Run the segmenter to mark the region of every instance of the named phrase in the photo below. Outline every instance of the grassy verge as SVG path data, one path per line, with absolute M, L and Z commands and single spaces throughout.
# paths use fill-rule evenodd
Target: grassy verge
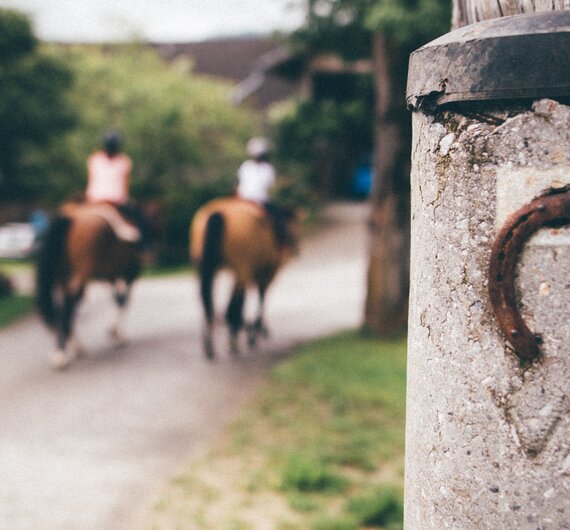
M 22 295 L 14 295 L 3 298 L 0 298 L 0 328 L 4 327 L 24 316 L 32 312 L 34 308 L 34 302 L 33 297 Z
M 22 317 L 30 313 L 34 310 L 34 301 L 32 296 L 21 294 L 14 294 L 0 298 L 0 328 L 7 326 Z M 33 269 L 33 265 L 30 260 L 15 260 L 0 259 L 0 272 L 9 279 L 18 274 L 32 274 Z
M 350 530 L 362 528 L 402 528 L 402 505 L 405 393 L 405 341 L 381 341 L 359 337 L 355 334 L 343 334 L 305 347 L 273 371 L 267 384 L 234 425 L 227 440 L 173 479 L 149 516 L 148 528 L 161 529 L 239 530 L 265 528 L 280 530 Z
M 2 258 L 0 261 L 0 272 L 10 276 L 14 274 L 32 274 L 34 267 L 33 261 L 29 259 L 6 259 Z

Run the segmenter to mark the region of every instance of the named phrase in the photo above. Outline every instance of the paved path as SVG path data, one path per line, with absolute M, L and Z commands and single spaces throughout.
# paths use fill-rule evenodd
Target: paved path
M 356 327 L 362 322 L 366 261 L 366 205 L 334 204 L 325 211 L 325 224 L 304 242 L 300 256 L 283 270 L 268 293 L 267 320 L 273 336 L 254 353 L 249 353 L 236 360 L 222 353 L 214 363 L 207 362 L 202 355 L 199 337 L 201 318 L 196 281 L 191 276 L 145 280 L 135 286 L 127 324 L 128 346 L 116 351 L 110 348 L 106 334 L 113 306 L 105 286 L 96 285 L 91 288 L 78 316 L 78 333 L 88 350 L 88 356 L 61 373 L 50 371 L 46 355 L 53 346 L 53 338 L 34 316 L 0 332 L 1 369 L 0 378 L 0 530 L 115 530 L 129 528 L 137 514 L 144 510 L 159 482 L 173 473 L 178 465 L 214 440 L 252 393 L 268 367 L 298 343 L 344 328 Z M 223 296 L 226 282 L 222 277 L 217 288 L 217 297 Z

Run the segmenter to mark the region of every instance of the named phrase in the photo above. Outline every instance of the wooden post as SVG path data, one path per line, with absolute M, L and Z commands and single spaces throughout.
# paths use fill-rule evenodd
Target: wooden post
M 456 29 L 460 27 L 484 20 L 519 14 L 546 11 L 568 9 L 570 8 L 570 0 L 453 0 L 452 28 Z

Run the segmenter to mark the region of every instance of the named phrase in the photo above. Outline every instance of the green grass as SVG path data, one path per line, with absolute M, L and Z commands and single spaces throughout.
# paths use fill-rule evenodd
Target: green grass
M 279 529 L 350 530 L 362 528 L 382 528 L 394 530 L 402 527 L 402 506 L 406 357 L 405 340 L 382 341 L 363 337 L 356 333 L 347 333 L 317 342 L 301 349 L 273 370 L 267 383 L 233 426 L 229 439 L 183 473 L 190 483 L 199 483 L 203 486 L 184 490 L 174 484 L 161 501 L 161 522 L 150 528 L 193 528 L 198 519 L 202 530 L 228 527 L 232 517 L 237 518 L 249 529 L 258 528 L 256 521 L 262 519 Z M 201 493 L 206 486 L 219 494 L 207 497 Z
M 161 266 L 158 265 L 154 266 L 148 266 L 143 269 L 142 273 L 142 277 L 145 278 L 163 277 L 170 276 L 179 276 L 188 274 L 194 272 L 195 268 L 189 264 L 183 265 Z
M 9 275 L 14 272 L 24 272 L 33 271 L 34 263 L 32 259 L 14 259 L 0 258 L 0 271 L 5 273 Z
M 34 309 L 34 301 L 32 296 L 26 294 L 14 293 L 6 296 L 0 297 L 0 328 L 5 327 L 19 319 L 31 313 Z M 13 277 L 19 274 L 24 275 L 28 275 L 33 274 L 33 262 L 28 259 L 0 259 L 0 273 L 5 276 L 13 284 Z
M 34 310 L 34 301 L 31 296 L 19 295 L 12 295 L 0 299 L 0 328 L 7 326 L 20 318 L 30 313 Z

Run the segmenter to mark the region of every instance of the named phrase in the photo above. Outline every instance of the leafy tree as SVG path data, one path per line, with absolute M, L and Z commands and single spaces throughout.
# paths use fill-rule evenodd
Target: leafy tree
M 66 103 L 65 94 L 72 84 L 72 78 L 70 72 L 61 62 L 44 54 L 39 48 L 38 42 L 33 34 L 29 20 L 24 15 L 12 10 L 0 9 L 0 192 L 3 199 L 23 197 L 29 195 L 31 186 L 29 181 L 24 178 L 23 172 L 28 152 L 56 141 L 61 134 L 74 124 L 74 113 Z
M 451 17 L 451 0 L 307 0 L 307 25 L 292 36 L 292 43 L 298 49 L 309 49 L 312 53 L 333 52 L 348 60 L 373 57 L 375 62 L 375 76 L 376 96 L 375 113 L 368 112 L 375 120 L 375 181 L 372 198 L 373 212 L 371 218 L 372 238 L 366 307 L 366 326 L 377 334 L 386 335 L 405 327 L 407 318 L 409 243 L 409 180 L 411 145 L 411 119 L 405 106 L 405 90 L 407 78 L 407 62 L 410 53 L 416 48 L 449 29 Z
M 161 200 L 165 210 L 165 246 L 162 257 L 163 261 L 187 261 L 187 241 L 188 225 L 194 211 L 206 199 L 231 191 L 236 169 L 245 155 L 243 147 L 256 128 L 256 119 L 249 111 L 232 106 L 229 100 L 230 86 L 192 73 L 186 69 L 165 63 L 153 49 L 137 43 L 126 45 L 102 46 L 73 45 L 69 46 L 50 46 L 47 51 L 51 57 L 65 63 L 74 75 L 75 83 L 68 96 L 69 105 L 78 109 L 78 123 L 59 144 L 50 149 L 37 150 L 30 154 L 28 173 L 31 181 L 32 173 L 42 178 L 32 180 L 53 205 L 71 196 L 82 194 L 86 184 L 86 159 L 93 150 L 99 147 L 102 135 L 108 129 L 120 130 L 124 138 L 125 149 L 134 161 L 131 192 L 135 199 L 156 198 Z
M 292 46 L 298 50 L 309 50 L 313 53 L 334 53 L 347 60 L 370 58 L 372 53 L 373 33 L 366 23 L 369 11 L 376 4 L 378 0 L 307 0 L 307 24 L 292 35 Z
M 411 51 L 449 30 L 451 13 L 451 4 L 449 0 L 375 0 L 370 8 L 366 21 L 367 27 L 376 33 L 381 33 L 395 42 Z
M 102 134 L 109 129 L 116 129 L 122 132 L 126 149 L 134 162 L 132 193 L 135 197 L 163 196 L 174 190 L 179 193 L 186 188 L 204 182 L 232 178 L 243 154 L 245 141 L 251 135 L 255 125 L 255 118 L 247 111 L 231 106 L 228 98 L 230 87 L 170 66 L 163 61 L 154 50 L 138 44 L 101 47 L 78 45 L 64 47 L 52 46 L 49 51 L 52 56 L 65 62 L 73 73 L 75 84 L 69 95 L 70 105 L 80 109 L 77 126 L 67 136 L 64 148 L 65 160 L 61 160 L 61 149 L 50 151 L 48 167 L 54 168 L 59 165 L 66 174 L 52 175 L 52 186 L 61 201 L 67 194 L 83 191 L 86 180 L 85 161 L 90 152 L 99 147 Z
M 409 55 L 416 48 L 448 30 L 451 17 L 450 0 L 377 0 L 368 13 L 367 27 L 375 31 L 374 55 L 376 85 L 377 89 L 375 170 L 376 180 L 372 197 L 371 239 L 365 319 L 366 327 L 377 334 L 385 336 L 405 328 L 407 323 L 409 283 L 409 226 L 410 222 L 409 185 L 411 150 L 411 117 L 406 109 L 405 96 Z
M 345 194 L 351 190 L 347 189 L 346 174 L 351 174 L 357 160 L 372 152 L 374 132 L 373 117 L 370 113 L 364 94 L 372 94 L 371 78 L 365 77 L 362 81 L 369 85 L 358 93 L 362 96 L 346 101 L 336 101 L 331 99 L 299 101 L 290 113 L 282 117 L 276 132 L 277 153 L 281 167 L 286 167 L 285 174 L 291 174 L 295 167 L 304 167 L 304 173 L 309 185 L 318 190 L 324 195 Z

